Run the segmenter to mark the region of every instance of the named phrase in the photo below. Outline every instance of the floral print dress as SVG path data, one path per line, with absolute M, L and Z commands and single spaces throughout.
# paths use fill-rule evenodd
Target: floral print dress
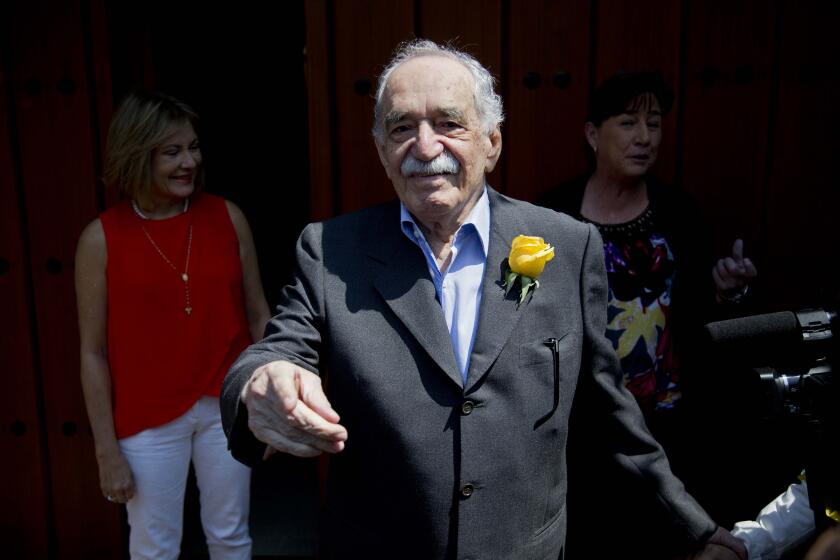
M 673 408 L 681 396 L 679 386 L 679 364 L 675 358 L 669 322 L 671 311 L 671 294 L 676 269 L 673 253 L 666 239 L 657 227 L 654 214 L 649 206 L 640 216 L 630 222 L 606 225 L 594 223 L 603 237 L 609 288 L 608 321 L 606 336 L 610 339 L 621 361 L 626 385 L 646 413 L 657 410 Z

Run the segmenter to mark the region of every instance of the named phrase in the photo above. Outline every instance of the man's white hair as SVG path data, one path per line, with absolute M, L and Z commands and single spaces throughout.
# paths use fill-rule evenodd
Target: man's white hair
M 399 45 L 390 61 L 379 77 L 376 90 L 374 116 L 373 136 L 380 144 L 384 144 L 383 101 L 383 96 L 388 80 L 395 69 L 409 60 L 425 56 L 438 56 L 452 59 L 460 63 L 470 71 L 475 84 L 474 97 L 475 108 L 485 134 L 489 134 L 504 121 L 502 98 L 495 91 L 495 80 L 491 73 L 472 55 L 447 45 L 440 45 L 428 39 L 416 39 Z

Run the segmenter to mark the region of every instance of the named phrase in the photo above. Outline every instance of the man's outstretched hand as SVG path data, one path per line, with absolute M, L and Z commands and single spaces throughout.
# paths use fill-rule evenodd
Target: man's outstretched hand
M 339 424 L 339 416 L 332 408 L 324 393 L 319 376 L 287 361 L 275 361 L 257 368 L 239 395 L 248 410 L 248 424 L 255 437 L 268 445 L 265 458 L 277 451 L 301 457 L 312 457 L 324 452 L 335 453 L 342 451 L 348 436 L 346 429 Z

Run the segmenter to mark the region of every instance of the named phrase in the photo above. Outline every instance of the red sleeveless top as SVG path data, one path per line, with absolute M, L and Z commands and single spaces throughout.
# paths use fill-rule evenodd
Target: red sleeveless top
M 102 213 L 100 218 L 105 234 L 107 250 L 107 333 L 115 428 L 119 439 L 149 428 L 164 424 L 183 414 L 202 396 L 219 396 L 222 381 L 232 362 L 251 341 L 245 310 L 238 239 L 223 199 L 209 194 L 199 194 L 193 198 L 187 212 L 162 220 L 144 220 L 135 214 L 128 200 Z M 190 224 L 193 228 L 188 273 L 190 314 L 186 313 L 187 304 L 182 276 L 186 257 Z M 143 231 L 144 226 L 149 236 L 177 270 L 167 263 Z

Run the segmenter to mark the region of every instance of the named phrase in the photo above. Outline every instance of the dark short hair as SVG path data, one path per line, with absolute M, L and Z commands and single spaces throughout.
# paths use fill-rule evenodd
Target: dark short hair
M 607 119 L 624 113 L 633 101 L 647 94 L 653 95 L 659 103 L 663 115 L 667 114 L 672 108 L 674 100 L 674 93 L 665 82 L 661 72 L 621 72 L 615 74 L 603 82 L 595 91 L 590 99 L 586 120 L 598 127 Z
M 137 90 L 126 96 L 121 103 L 110 124 L 104 170 L 104 181 L 107 186 L 119 188 L 130 198 L 134 198 L 151 188 L 151 169 L 154 150 L 179 127 L 188 124 L 192 126 L 195 132 L 199 133 L 199 119 L 196 113 L 190 106 L 175 98 L 162 93 Z M 203 167 L 199 166 L 196 178 L 196 188 L 203 187 Z

